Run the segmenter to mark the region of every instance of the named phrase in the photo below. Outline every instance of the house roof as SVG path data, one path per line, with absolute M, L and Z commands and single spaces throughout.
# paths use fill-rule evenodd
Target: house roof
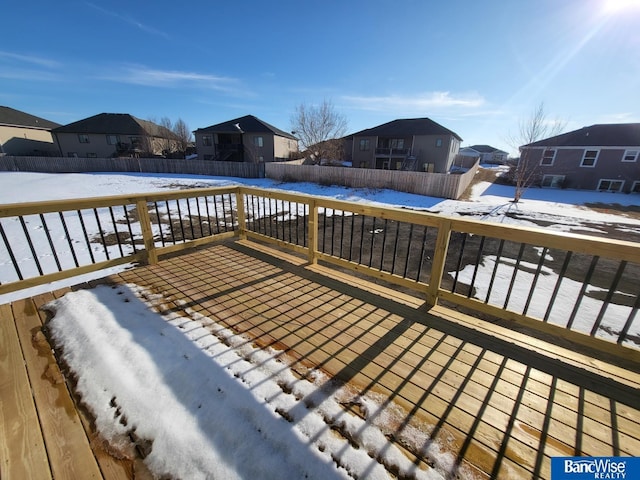
M 627 123 L 625 124 L 598 124 L 589 126 L 573 131 L 524 145 L 520 148 L 542 146 L 547 147 L 552 146 L 556 147 L 573 146 L 585 147 L 618 146 L 622 147 L 629 146 L 640 146 L 640 123 Z
M 451 135 L 461 141 L 461 137 L 454 132 L 435 122 L 428 118 L 415 118 L 413 119 L 399 119 L 371 128 L 360 131 L 351 135 L 352 137 L 359 136 L 388 136 L 421 135 Z
M 461 150 L 468 149 L 470 149 L 480 153 L 493 153 L 495 152 L 508 153 L 504 151 L 488 145 L 472 145 L 474 146 L 470 146 L 461 148 Z
M 54 133 L 75 133 L 98 134 L 110 134 L 133 135 L 150 136 L 162 138 L 177 138 L 176 135 L 165 127 L 156 124 L 150 121 L 139 119 L 129 114 L 109 113 L 102 113 L 54 129 Z
M 4 106 L 0 106 L 0 125 L 24 127 L 37 129 L 50 130 L 60 126 L 60 124 L 8 107 Z
M 252 115 L 247 115 L 245 116 L 207 127 L 195 130 L 195 132 L 201 133 L 205 133 L 209 132 L 214 133 L 268 133 L 296 140 L 296 137 L 267 123 Z

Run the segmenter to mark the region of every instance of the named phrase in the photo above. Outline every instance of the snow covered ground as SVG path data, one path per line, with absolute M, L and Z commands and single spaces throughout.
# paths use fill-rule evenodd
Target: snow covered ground
M 285 471 L 287 478 L 384 478 L 388 475 L 380 463 L 414 478 L 442 478 L 451 475 L 455 469 L 451 455 L 424 436 L 428 426 L 422 431 L 407 429 L 402 440 L 420 450 L 436 465 L 428 471 L 416 469 L 384 438 L 385 425 L 393 423 L 393 409 L 381 410 L 374 397 L 354 398 L 346 389 L 330 395 L 321 387 L 327 380 L 318 372 L 315 382 L 297 379 L 273 352 L 256 351 L 245 339 L 235 336 L 210 320 L 191 312 L 189 317 L 162 317 L 151 309 L 154 301 L 162 301 L 133 285 L 113 289 L 105 287 L 71 293 L 49 306 L 56 314 L 50 325 L 55 341 L 64 348 L 65 361 L 78 376 L 78 388 L 95 414 L 100 431 L 125 453 L 132 448 L 132 439 L 144 447 L 153 444 L 146 461 L 153 472 L 184 478 L 282 478 Z M 496 222 L 536 225 L 541 222 L 556 230 L 583 232 L 615 229 L 640 239 L 640 220 L 583 207 L 585 203 L 640 205 L 640 196 L 588 192 L 529 189 L 519 205 L 510 204 L 514 189 L 486 182 L 476 185 L 469 201 L 454 201 L 388 191 L 360 190 L 304 184 L 282 184 L 266 179 L 238 179 L 177 176 L 104 174 L 76 174 L 58 175 L 1 172 L 0 177 L 0 204 L 32 201 L 157 191 L 173 188 L 235 185 L 239 183 L 361 202 L 418 209 L 450 215 L 463 215 Z M 63 286 L 59 283 L 0 297 L 0 303 Z M 347 414 L 340 405 L 345 399 L 361 406 L 365 419 Z M 337 427 L 359 443 L 359 449 L 331 430 Z M 484 258 L 483 269 L 492 270 L 491 258 Z M 71 284 L 87 280 L 87 276 L 65 282 Z M 461 279 L 470 272 L 461 271 Z

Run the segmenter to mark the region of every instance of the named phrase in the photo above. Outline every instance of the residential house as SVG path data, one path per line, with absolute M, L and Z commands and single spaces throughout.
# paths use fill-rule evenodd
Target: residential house
M 496 148 L 488 145 L 472 145 L 474 146 L 464 147 L 459 150 L 460 155 L 469 156 L 480 159 L 480 163 L 495 164 L 506 164 L 508 157 L 508 152 Z
M 544 187 L 560 187 L 617 192 L 631 192 L 640 193 L 640 123 L 629 123 L 625 124 L 597 124 L 528 144 L 520 147 L 521 155 L 520 161 L 525 163 L 527 169 L 534 174 L 539 184 Z
M 179 139 L 175 134 L 166 128 L 149 121 L 139 119 L 129 114 L 109 113 L 103 113 L 59 127 L 53 130 L 63 156 L 73 157 L 106 158 L 119 156 L 124 157 L 143 157 L 164 156 L 178 149 Z
M 194 131 L 199 160 L 244 162 L 257 163 L 289 160 L 292 154 L 298 153 L 298 141 L 296 137 L 273 126 L 251 115 L 241 117 Z
M 417 118 L 413 119 L 399 119 L 355 133 L 345 139 L 345 149 L 353 167 L 383 169 L 436 172 L 441 173 L 449 172 L 459 151 L 459 147 L 462 140 L 456 133 L 435 122 L 428 118 Z
M 60 154 L 59 149 L 50 130 L 60 126 L 56 123 L 6 106 L 0 106 L 0 154 L 22 156 L 56 156 Z

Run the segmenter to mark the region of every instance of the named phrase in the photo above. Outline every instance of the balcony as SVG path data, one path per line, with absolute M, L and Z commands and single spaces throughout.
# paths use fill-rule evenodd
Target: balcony
M 387 156 L 392 157 L 405 156 L 409 154 L 410 150 L 405 148 L 376 148 L 375 150 L 376 156 Z
M 122 197 L 0 206 L 0 249 L 16 280 L 0 285 L 0 294 L 115 265 L 136 262 L 140 265 L 97 283 L 136 284 L 158 294 L 156 309 L 182 314 L 189 308 L 249 337 L 260 349 L 271 345 L 286 354 L 290 367 L 302 377 L 313 367 L 325 372 L 340 385 L 348 384 L 360 394 L 374 393 L 401 412 L 398 421 L 386 426 L 385 436 L 420 468 L 429 469 L 432 443 L 444 446 L 458 466 L 457 472 L 482 478 L 549 478 L 552 456 L 640 456 L 640 353 L 637 322 L 640 245 L 494 224 L 243 187 L 194 190 Z M 92 426 L 72 401 L 45 340 L 39 333 L 46 317 L 36 308 L 64 292 L 58 291 L 0 306 L 3 378 L 10 378 L 2 385 L 3 425 L 20 417 L 16 429 L 3 429 L 2 473 L 77 478 L 80 473 L 97 478 L 124 478 L 141 467 L 139 460 L 117 460 L 86 440 Z M 409 442 L 408 431 L 419 432 L 419 443 Z M 24 252 L 36 253 L 30 262 Z
M 231 161 L 242 162 L 244 159 L 244 147 L 242 144 L 226 143 L 216 143 L 215 146 L 216 156 L 216 160 L 221 161 Z

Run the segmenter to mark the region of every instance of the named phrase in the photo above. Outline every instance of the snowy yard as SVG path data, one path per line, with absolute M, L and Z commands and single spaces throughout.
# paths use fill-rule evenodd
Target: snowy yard
M 383 430 L 394 410 L 381 408 L 374 397 L 354 398 L 346 388 L 328 396 L 321 386 L 328 380 L 318 372 L 314 383 L 296 378 L 277 357 L 277 352 L 255 350 L 248 342 L 200 315 L 162 317 L 153 311 L 154 302 L 162 300 L 132 285 L 115 289 L 104 287 L 72 293 L 49 305 L 55 316 L 49 327 L 57 344 L 63 347 L 65 361 L 78 376 L 78 390 L 95 414 L 98 428 L 123 454 L 130 453 L 133 439 L 141 447 L 153 445 L 145 461 L 153 472 L 183 478 L 282 478 L 285 471 L 287 478 L 388 478 L 382 464 L 408 478 L 445 478 L 454 471 L 454 459 L 435 443 L 424 453 L 436 467 L 427 471 L 418 469 L 386 441 Z M 635 240 L 640 239 L 640 218 L 625 215 L 605 205 L 639 206 L 640 196 L 576 191 L 530 189 L 518 205 L 510 204 L 513 188 L 487 183 L 476 184 L 469 201 L 453 201 L 388 191 L 354 190 L 305 184 L 277 184 L 272 181 L 174 176 L 96 174 L 53 175 L 30 173 L 0 173 L 0 204 L 46 200 L 157 191 L 165 189 L 243 184 L 325 196 L 347 201 L 403 207 L 504 223 L 551 228 L 555 230 L 608 235 Z M 0 303 L 61 287 L 62 283 L 0 296 Z M 360 406 L 364 419 L 347 413 L 339 404 L 345 400 Z M 407 431 L 406 443 L 420 445 L 428 443 L 420 431 Z M 484 256 L 479 276 L 494 270 L 495 258 Z M 360 448 L 332 432 L 332 426 L 339 426 Z M 552 289 L 555 274 L 544 270 L 540 282 L 548 282 Z M 510 279 L 509 266 L 504 264 L 498 282 Z M 460 281 L 468 281 L 473 272 L 466 269 L 459 272 Z M 585 207 L 585 203 L 604 205 L 598 211 Z M 582 308 L 597 309 L 598 305 L 585 304 Z M 294 421 L 289 423 L 280 413 L 284 412 Z M 66 284 L 77 283 L 85 279 L 74 278 Z M 480 299 L 485 293 L 480 289 L 475 293 Z M 7 265 L 8 259 L 0 258 L 0 263 Z

